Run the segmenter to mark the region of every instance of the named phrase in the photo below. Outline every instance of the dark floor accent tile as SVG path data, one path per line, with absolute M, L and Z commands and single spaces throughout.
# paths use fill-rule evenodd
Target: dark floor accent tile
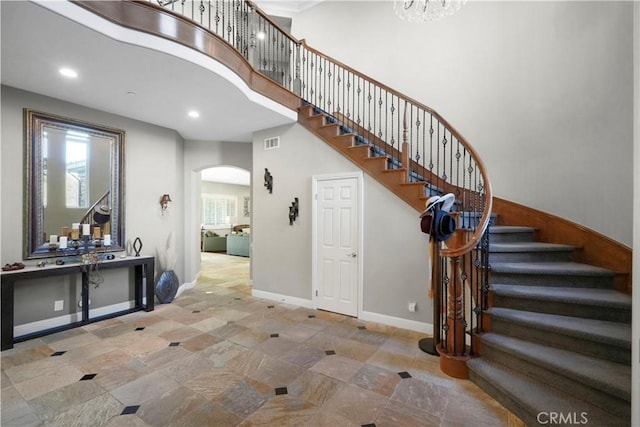
M 240 300 L 243 298 L 237 297 L 235 297 L 234 300 Z
M 200 310 L 194 310 L 191 312 L 195 314 L 196 313 L 200 313 Z
M 227 324 L 234 324 L 237 322 L 233 320 L 229 320 L 228 322 L 227 320 Z
M 60 356 L 66 353 L 66 351 L 57 351 L 52 354 L 51 353 L 51 357 L 58 356 Z
M 308 315 L 308 318 L 312 319 L 310 318 L 316 318 L 316 316 L 314 315 Z
M 94 374 L 87 374 L 83 376 L 80 380 L 81 381 L 90 380 L 96 377 L 97 374 L 93 373 Z
M 145 327 L 138 327 L 134 330 L 137 331 L 141 331 L 145 329 Z
M 270 305 L 266 307 L 270 309 L 276 307 L 274 305 Z
M 413 377 L 407 372 L 405 371 L 402 372 L 399 372 L 398 374 L 401 378 L 405 379 Z
M 358 326 L 358 329 L 362 330 L 366 330 L 366 326 Z
M 275 338 L 279 337 L 279 334 L 277 333 L 272 334 L 270 336 L 271 338 Z
M 172 342 L 168 345 L 171 347 L 172 346 L 179 346 L 180 344 L 180 342 Z
M 364 424 L 360 427 L 376 427 L 376 424 L 375 423 L 372 423 L 368 424 Z
M 280 387 L 275 389 L 275 394 L 278 395 L 288 394 L 288 392 L 287 387 Z
M 135 414 L 138 410 L 140 407 L 140 405 L 135 405 L 133 406 L 129 406 L 125 407 L 120 415 L 126 415 Z
M 324 352 L 326 353 L 324 354 L 329 355 L 334 355 L 337 353 L 333 350 L 328 350 Z

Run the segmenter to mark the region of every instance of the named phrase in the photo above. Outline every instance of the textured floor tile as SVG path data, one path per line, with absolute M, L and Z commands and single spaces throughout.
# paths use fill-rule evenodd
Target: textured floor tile
M 196 329 L 201 332 L 211 332 L 227 324 L 228 321 L 213 317 L 208 318 L 190 325 L 191 327 Z
M 280 358 L 266 357 L 257 369 L 249 373 L 248 376 L 256 380 L 274 387 L 286 386 L 294 380 L 306 370 L 300 367 L 279 359 Z
M 252 386 L 244 382 L 240 382 L 231 386 L 216 399 L 225 409 L 243 418 L 247 417 L 267 402 L 267 397 L 265 394 L 258 391 Z
M 296 325 L 292 325 L 283 329 L 280 333 L 281 337 L 288 339 L 292 341 L 300 343 L 305 341 L 309 338 L 317 333 L 317 330 Z
M 160 369 L 163 374 L 181 384 L 214 368 L 214 362 L 210 360 L 210 359 L 199 354 L 192 354 L 185 357 L 181 357 Z
M 14 367 L 50 357 L 54 351 L 50 346 L 45 344 L 32 347 L 33 348 L 21 349 L 15 348 L 10 350 L 6 350 L 1 353 L 1 369 L 4 371 Z
M 261 343 L 269 338 L 269 334 L 265 332 L 260 331 L 256 331 L 249 329 L 244 330 L 244 331 L 232 336 L 228 338 L 230 341 L 240 345 L 248 348 L 252 348 Z
M 150 372 L 133 369 L 125 366 L 120 366 L 118 367 L 112 367 L 105 370 L 101 370 L 98 376 L 93 380 L 105 390 L 110 391 L 118 388 L 135 380 Z
M 77 381 L 85 374 L 76 368 L 68 365 L 61 365 L 53 370 L 49 370 L 39 375 L 21 382 L 14 382 L 16 388 L 27 401 Z
M 379 350 L 368 359 L 367 358 L 367 363 L 381 367 L 396 372 L 407 371 L 411 369 L 413 363 L 414 357 L 403 353 L 396 353 L 385 350 Z
M 81 404 L 69 407 L 66 411 L 55 416 L 52 420 L 50 424 L 54 426 L 76 427 L 93 426 L 99 426 L 103 424 L 112 417 L 119 415 L 122 410 L 122 404 L 107 393 L 105 393 Z
M 404 405 L 397 402 L 389 402 L 388 406 L 382 409 L 381 413 L 375 421 L 376 427 L 435 427 L 443 425 L 441 419 L 428 412 L 420 410 L 414 407 L 408 405 Z M 476 422 L 471 418 L 468 423 L 459 424 L 455 423 L 450 424 L 444 423 L 444 425 L 457 426 L 499 426 L 502 424 L 484 424 Z M 458 406 L 457 411 L 461 410 Z
M 363 389 L 357 386 L 349 384 L 344 384 L 337 390 L 335 394 L 322 405 L 321 411 L 326 410 L 336 414 L 360 425 L 374 423 L 378 416 L 386 405 L 388 401 L 385 397 L 371 391 Z
M 200 353 L 214 361 L 226 362 L 227 361 L 246 351 L 246 348 L 226 340 L 209 347 L 208 347 Z
M 362 362 L 336 355 L 332 355 L 324 358 L 314 365 L 311 370 L 345 382 L 348 382 L 351 377 L 363 366 Z
M 254 347 L 255 350 L 261 351 L 272 356 L 278 357 L 282 356 L 295 347 L 299 344 L 295 342 L 281 337 L 276 338 L 271 338 L 262 342 Z M 278 333 L 278 331 L 274 331 L 271 333 Z
M 40 420 L 34 411 L 14 387 L 8 387 L 4 389 L 3 388 L 1 396 L 2 402 L 0 413 L 0 425 L 5 426 L 39 425 Z
M 110 394 L 120 401 L 124 405 L 141 405 L 148 401 L 164 394 L 178 387 L 180 385 L 175 381 L 158 372 L 155 372 L 139 378 L 120 387 L 111 391 Z
M 225 325 L 215 329 L 210 332 L 211 334 L 221 338 L 226 339 L 241 333 L 248 331 L 248 328 L 234 322 L 232 323 L 226 323 Z
M 28 402 L 40 419 L 45 420 L 49 420 L 58 414 L 66 411 L 67 408 L 73 406 L 83 403 L 100 395 L 105 393 L 105 390 L 93 381 L 78 381 L 30 400 Z
M 307 371 L 300 376 L 287 387 L 290 395 L 299 397 L 303 400 L 317 406 L 322 406 L 337 390 L 342 383 L 339 381 L 321 374 L 310 371 Z
M 206 426 L 225 427 L 230 427 L 239 425 L 242 420 L 240 417 L 225 409 L 217 402 L 206 401 L 197 407 L 191 408 L 189 412 L 183 414 L 173 419 L 171 425 L 178 427 L 202 427 Z
M 386 397 L 391 397 L 395 390 L 397 385 L 402 379 L 397 373 L 369 364 L 364 364 L 351 378 L 350 382 L 364 388 L 375 392 Z
M 142 420 L 136 415 L 117 415 L 112 417 L 111 417 L 103 427 L 153 427 L 148 424 Z
M 47 343 L 51 343 L 66 339 L 77 336 L 82 335 L 86 333 L 82 328 L 75 328 L 71 329 L 44 336 L 39 338 L 42 342 Z
M 203 330 L 197 327 L 198 323 L 187 326 L 183 326 L 176 329 L 170 330 L 165 331 L 157 336 L 170 342 L 179 341 L 185 341 L 193 337 L 201 334 Z
M 322 409 L 317 411 L 315 415 L 311 417 L 307 425 L 315 427 L 361 427 L 362 424 L 355 422 L 335 413 L 331 412 L 327 409 Z
M 318 408 L 297 398 L 290 396 L 282 395 L 272 399 L 261 407 L 259 411 L 256 411 L 245 420 L 254 425 L 277 426 L 297 426 L 308 425 L 309 421 L 317 412 Z
M 282 360 L 304 368 L 310 368 L 326 356 L 326 352 L 315 347 L 308 346 L 304 344 L 300 344 L 290 350 L 281 357 Z
M 158 395 L 142 404 L 136 414 L 141 419 L 150 425 L 155 426 L 168 425 L 172 424 L 172 420 L 187 414 L 207 401 L 204 397 L 185 387 L 177 387 L 165 393 Z
M 420 380 L 416 378 L 409 378 L 401 381 L 398 385 L 394 394 L 390 399 L 394 402 L 399 402 L 419 409 L 428 412 L 436 417 L 442 419 L 452 393 L 449 389 Z
M 209 400 L 216 398 L 226 391 L 227 389 L 244 381 L 244 376 L 236 372 L 226 369 L 213 369 L 192 378 L 183 384 L 184 386 L 198 393 Z

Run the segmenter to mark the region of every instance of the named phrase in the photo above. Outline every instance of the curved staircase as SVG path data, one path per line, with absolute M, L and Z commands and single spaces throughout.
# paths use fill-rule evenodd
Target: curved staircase
M 534 242 L 534 228 L 517 226 L 495 226 L 490 228 L 490 308 L 485 314 L 488 332 L 480 334 L 481 356 L 468 361 L 470 379 L 502 403 L 528 425 L 548 424 L 552 415 L 561 425 L 580 424 L 607 426 L 628 426 L 630 422 L 631 378 L 631 297 L 613 289 L 614 271 L 572 261 L 573 246 Z

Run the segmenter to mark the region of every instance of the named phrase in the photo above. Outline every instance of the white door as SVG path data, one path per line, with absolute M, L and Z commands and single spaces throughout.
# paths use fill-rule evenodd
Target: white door
M 315 253 L 316 257 L 316 302 L 317 308 L 352 316 L 358 316 L 358 295 L 360 272 L 360 246 L 359 181 L 358 177 L 317 179 L 317 188 Z

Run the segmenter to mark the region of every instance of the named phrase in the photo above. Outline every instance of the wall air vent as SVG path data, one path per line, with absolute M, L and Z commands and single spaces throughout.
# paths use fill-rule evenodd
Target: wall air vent
M 267 150 L 272 149 L 279 148 L 280 144 L 280 138 L 278 137 L 273 137 L 269 138 L 264 139 L 264 149 Z

